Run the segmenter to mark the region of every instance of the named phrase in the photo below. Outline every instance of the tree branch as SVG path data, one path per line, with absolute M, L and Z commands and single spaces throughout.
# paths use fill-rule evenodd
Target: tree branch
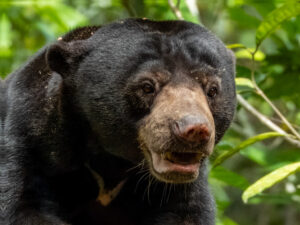
M 262 114 L 258 111 L 251 105 L 239 94 L 237 96 L 237 99 L 240 105 L 242 106 L 249 112 L 261 121 L 261 122 L 272 130 L 284 135 L 285 140 L 299 148 L 300 148 L 300 141 L 297 140 L 291 137 L 294 137 L 290 135 L 274 123 L 268 118 L 264 115 Z
M 179 11 L 180 0 L 177 0 L 177 4 L 175 5 L 173 1 L 174 0 L 168 0 L 168 3 L 170 7 L 175 15 L 177 19 L 181 20 L 185 20 L 184 19 L 180 10 Z
M 289 129 L 293 134 L 294 135 L 300 140 L 300 136 L 298 132 L 295 129 L 290 123 L 282 114 L 277 108 L 271 101 L 257 85 L 256 84 L 254 85 L 257 91 L 258 95 L 260 95 L 272 108 L 275 112 L 280 118 L 282 121 Z
M 259 87 L 256 82 L 255 78 L 254 74 L 255 76 L 254 66 L 255 58 L 254 58 L 256 53 L 258 49 L 258 46 L 255 51 L 252 54 L 251 52 L 252 58 L 252 63 L 251 74 L 252 82 L 256 91 L 256 93 L 262 97 L 271 107 L 279 117 L 282 121 L 289 129 L 292 133 L 294 135 L 300 140 L 300 135 L 294 128 L 290 123 L 285 117 L 265 94 Z

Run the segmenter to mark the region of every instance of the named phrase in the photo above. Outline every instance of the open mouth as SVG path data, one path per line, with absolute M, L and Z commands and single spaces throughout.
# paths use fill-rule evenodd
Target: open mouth
M 192 164 L 199 163 L 201 158 L 202 154 L 198 153 L 191 153 L 173 152 L 168 152 L 164 154 L 161 154 L 163 158 L 163 159 L 167 160 L 172 163 L 177 164 L 184 165 L 188 165 Z
M 149 151 L 151 155 L 152 161 L 152 168 L 154 171 L 154 175 L 159 179 L 166 182 L 177 183 L 191 182 L 197 178 L 199 172 L 199 168 L 202 162 L 205 157 L 205 155 L 201 153 L 191 152 L 174 152 L 158 153 Z

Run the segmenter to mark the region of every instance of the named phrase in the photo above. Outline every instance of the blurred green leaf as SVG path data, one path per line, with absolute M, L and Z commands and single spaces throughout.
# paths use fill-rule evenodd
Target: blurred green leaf
M 298 195 L 295 193 L 285 193 L 267 194 L 261 193 L 261 194 L 251 197 L 253 198 L 248 199 L 248 204 L 260 204 L 264 203 L 273 204 L 291 204 L 296 202 L 298 205 L 299 201 L 299 197 L 295 199 L 295 195 L 296 196 L 299 196 L 299 192 Z
M 12 35 L 11 24 L 6 15 L 7 14 L 2 14 L 0 22 L 0 56 L 2 57 L 6 57 L 10 55 L 11 55 L 11 50 L 10 48 L 12 43 L 11 40 Z
M 224 211 L 230 204 L 230 199 L 227 194 L 223 187 L 225 186 L 223 182 L 219 180 L 209 176 L 209 182 L 211 186 L 212 192 L 214 196 L 215 200 L 217 204 L 217 207 L 219 211 Z
M 239 225 L 231 219 L 227 217 L 223 217 L 225 216 L 221 217 L 221 220 L 217 220 L 216 223 L 216 225 Z
M 253 59 L 252 58 L 252 56 L 250 52 L 252 52 L 255 50 L 253 49 L 241 49 L 235 52 L 236 59 L 237 58 Z M 254 60 L 257 61 L 261 61 L 265 59 L 265 54 L 261 51 L 258 50 L 255 54 L 254 56 Z
M 218 166 L 220 167 L 217 167 L 212 170 L 211 171 L 209 175 L 210 177 L 218 180 L 223 182 L 228 185 L 235 187 L 236 187 L 242 190 L 246 189 L 249 185 L 248 181 L 243 177 L 231 171 L 224 168 L 225 167 Z
M 55 23 L 60 25 L 63 30 L 67 30 L 78 27 L 78 26 L 82 26 L 88 23 L 87 18 L 78 12 L 67 6 L 62 4 L 57 4 L 55 5 L 46 5 L 38 6 L 37 9 L 41 14 L 44 18 L 55 22 Z
M 226 47 L 230 49 L 241 48 L 246 48 L 244 49 L 248 48 L 242 44 L 237 43 L 235 44 L 226 45 Z
M 144 3 L 148 12 L 147 14 L 151 15 L 150 19 L 154 18 L 158 19 L 162 19 L 167 20 L 176 19 L 176 18 L 173 13 L 169 6 L 167 1 L 163 0 L 159 0 L 155 1 L 151 0 L 144 0 Z
M 242 196 L 243 201 L 246 203 L 248 202 L 248 199 L 260 193 L 266 189 L 270 187 L 279 182 L 288 176 L 300 170 L 300 162 L 296 162 L 282 167 L 276 170 L 275 170 L 261 178 L 245 190 Z
M 283 166 L 296 161 L 300 161 L 300 155 L 298 151 L 300 150 L 296 149 L 292 149 L 281 146 L 280 149 L 274 149 L 270 150 L 268 145 L 259 144 L 258 146 L 254 146 L 254 145 L 248 147 L 240 151 L 240 154 L 248 158 L 261 166 L 266 170 L 264 171 L 271 171 L 275 169 L 277 169 Z
M 257 48 L 265 38 L 278 28 L 278 27 L 282 22 L 300 14 L 300 4 L 299 0 L 294 2 L 289 2 L 285 4 L 279 8 L 271 12 L 262 22 L 257 29 L 256 34 L 256 42 Z
M 237 88 L 237 92 L 240 93 L 244 91 L 250 91 L 254 89 L 254 86 L 251 80 L 247 78 L 239 77 L 237 78 L 235 78 L 236 88 Z
M 238 152 L 242 149 L 247 147 L 257 142 L 270 138 L 276 137 L 283 136 L 282 134 L 275 132 L 266 132 L 268 133 L 263 133 L 261 134 L 250 138 L 245 141 L 244 141 L 236 147 L 228 151 L 226 151 L 217 157 L 214 161 L 212 167 L 214 168 L 222 163 L 233 155 Z
M 224 140 L 224 139 L 222 140 L 217 144 L 215 148 L 218 150 L 216 151 L 224 151 L 232 149 L 235 145 L 230 141 Z
M 260 146 L 258 147 L 254 146 L 250 146 L 240 151 L 240 154 L 248 158 L 258 164 L 264 166 L 268 165 L 268 154 L 270 154 L 264 146 Z

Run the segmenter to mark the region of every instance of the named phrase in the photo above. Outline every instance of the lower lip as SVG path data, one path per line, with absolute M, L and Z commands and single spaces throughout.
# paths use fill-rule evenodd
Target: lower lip
M 184 165 L 172 163 L 170 163 L 169 167 L 169 171 L 167 172 L 174 172 L 186 174 L 193 174 L 197 172 L 200 166 L 200 163 L 196 163 L 192 164 Z

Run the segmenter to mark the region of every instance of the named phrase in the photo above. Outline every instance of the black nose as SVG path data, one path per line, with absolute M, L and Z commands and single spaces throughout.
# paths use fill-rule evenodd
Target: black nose
M 177 137 L 182 140 L 190 143 L 197 144 L 208 142 L 209 139 L 211 135 L 211 130 L 207 120 L 204 116 L 198 115 L 200 116 L 186 116 L 180 119 L 181 120 L 174 121 L 172 126 L 173 132 L 176 136 Z

